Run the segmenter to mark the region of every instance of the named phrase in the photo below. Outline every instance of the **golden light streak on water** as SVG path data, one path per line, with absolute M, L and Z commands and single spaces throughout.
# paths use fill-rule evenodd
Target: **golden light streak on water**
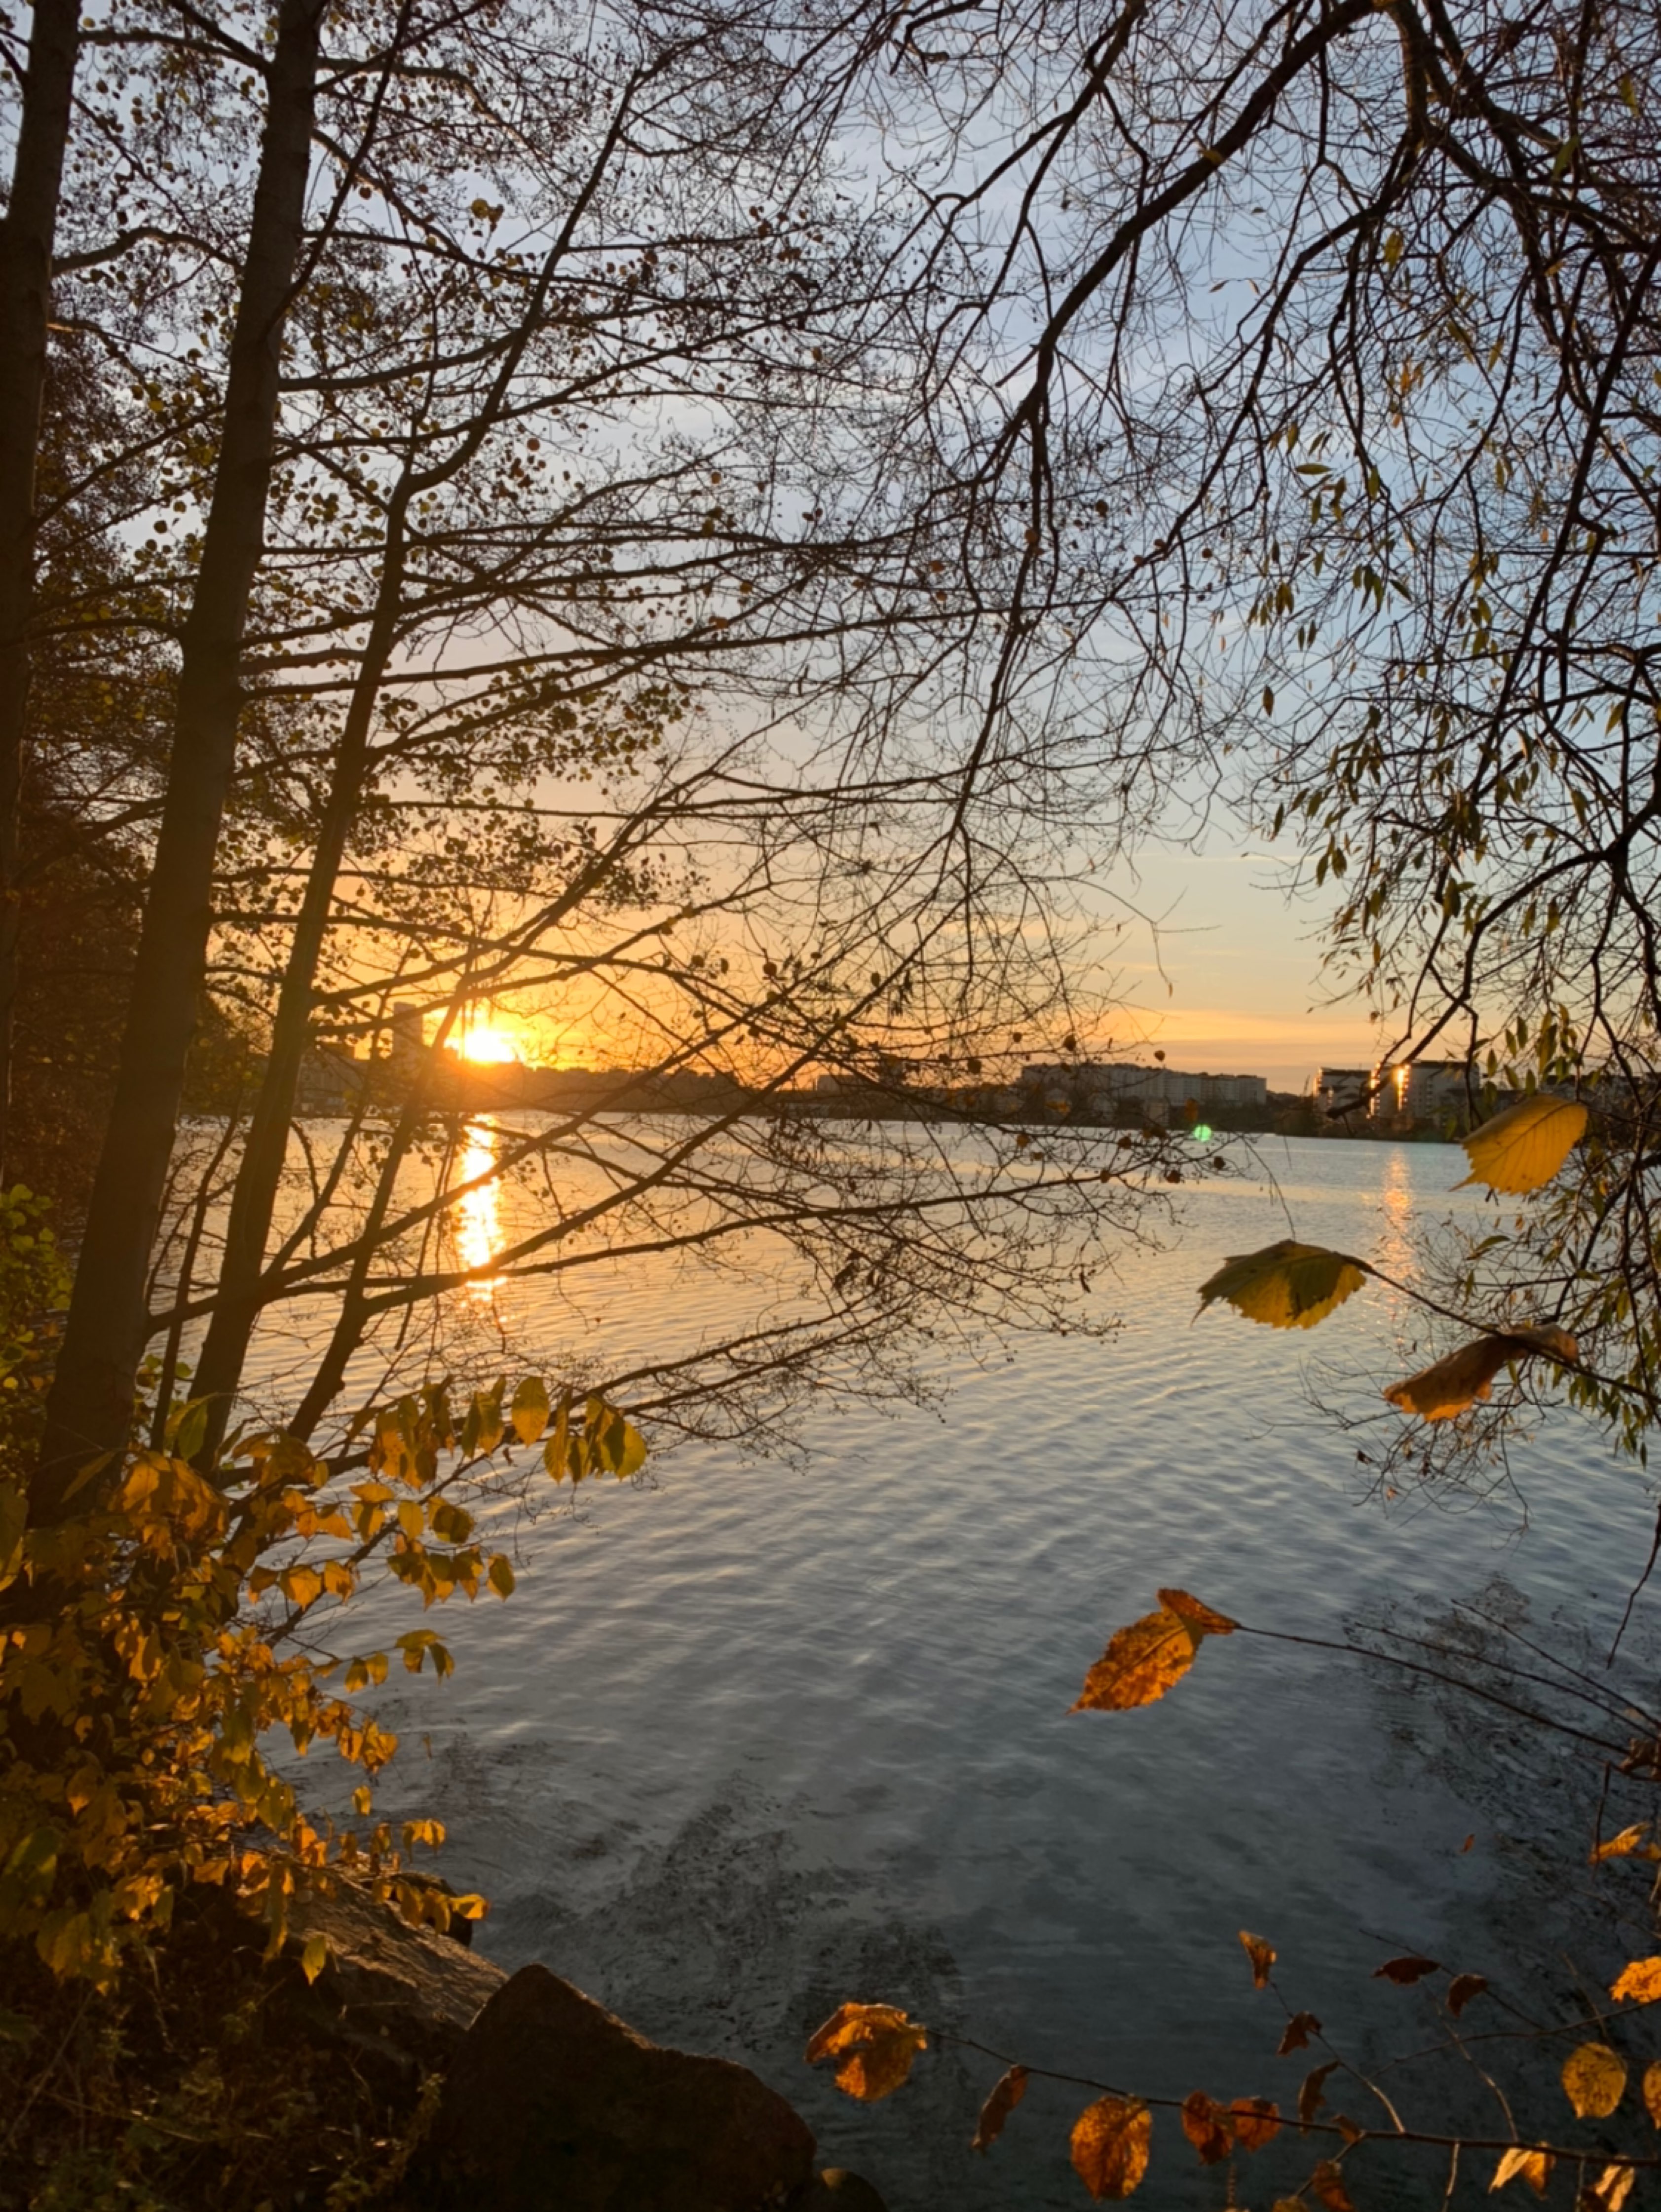
M 500 1244 L 500 1182 L 493 1180 L 465 1194 L 458 1203 L 455 1226 L 457 1253 L 462 1265 L 470 1270 L 488 1268 Z M 489 1172 L 496 1160 L 494 1133 L 488 1123 L 470 1123 L 459 1158 L 458 1182 L 463 1186 Z M 466 1296 L 478 1303 L 492 1303 L 500 1277 L 480 1275 L 469 1285 Z

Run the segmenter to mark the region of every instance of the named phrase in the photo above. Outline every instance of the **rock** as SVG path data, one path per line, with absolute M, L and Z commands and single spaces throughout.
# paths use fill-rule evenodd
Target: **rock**
M 824 2170 L 799 2199 L 791 2199 L 787 2212 L 888 2212 L 885 2203 L 874 2188 L 858 2176 L 840 2168 Z
M 507 1983 L 505 1972 L 445 1936 L 411 1925 L 343 1879 L 331 1896 L 304 1893 L 294 1901 L 286 1952 L 294 1963 L 308 1936 L 320 1933 L 330 1945 L 330 1960 L 316 1983 L 307 1987 L 295 1963 L 287 1965 L 281 1996 L 282 2008 L 299 2033 L 350 2053 L 382 2094 L 398 2105 L 412 2101 L 424 2074 L 446 2065 L 488 2002 Z
M 814 2136 L 790 2105 L 743 2067 L 724 2060 L 685 2054 L 653 2045 L 544 1966 L 530 1965 L 497 1990 L 451 2056 L 433 2123 L 409 2166 L 403 2203 L 423 2212 L 767 2212 L 795 2203 L 813 2184 Z M 869 2212 L 874 2199 L 830 2196 L 826 2212 Z

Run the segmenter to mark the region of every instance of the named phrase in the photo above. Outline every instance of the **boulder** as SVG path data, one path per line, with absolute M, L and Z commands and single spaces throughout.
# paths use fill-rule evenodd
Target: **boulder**
M 331 1894 L 304 1893 L 294 1899 L 277 2002 L 294 2031 L 312 2042 L 339 2049 L 350 2055 L 378 2093 L 395 2108 L 412 2106 L 424 2075 L 445 2066 L 476 2017 L 507 1979 L 505 1972 L 446 1936 L 409 1924 L 364 1891 L 342 1879 Z M 320 1934 L 329 1942 L 329 1960 L 315 1984 L 306 1985 L 297 1959 L 307 1938 Z
M 886 2206 L 876 2190 L 861 2178 L 842 2168 L 827 2169 L 820 2174 L 799 2199 L 791 2199 L 787 2212 L 886 2212 Z
M 545 1967 L 528 1965 L 497 1990 L 451 2055 L 433 2123 L 406 2171 L 404 2204 L 426 2212 L 769 2212 L 812 2198 L 814 2136 L 792 2107 L 746 2069 L 726 2060 L 688 2055 L 654 2045 Z M 828 2212 L 868 2212 L 869 2200 L 826 2198 Z

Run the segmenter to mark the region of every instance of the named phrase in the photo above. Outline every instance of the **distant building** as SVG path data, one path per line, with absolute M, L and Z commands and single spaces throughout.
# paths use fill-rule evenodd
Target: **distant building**
M 1321 1067 L 1316 1071 L 1312 1087 L 1312 1099 L 1319 1111 L 1331 1115 L 1350 1109 L 1365 1116 L 1373 1110 L 1373 1070 L 1369 1067 Z
M 1195 1072 L 1124 1062 L 1094 1063 L 1028 1064 L 1021 1072 L 1021 1088 L 1098 1112 L 1123 1104 L 1149 1108 L 1267 1107 L 1267 1078 L 1252 1074 Z
M 411 1082 L 419 1073 L 426 1048 L 423 1009 L 412 1002 L 398 1002 L 392 1006 L 391 1017 L 391 1066 L 395 1079 Z
M 356 1112 L 366 1098 L 373 1063 L 356 1060 L 336 1048 L 324 1047 L 312 1050 L 301 1062 L 296 1084 L 294 1111 L 301 1115 L 342 1119 Z
M 1480 1097 L 1485 1079 L 1475 1064 L 1466 1060 L 1418 1060 L 1384 1064 L 1373 1071 L 1371 1079 L 1375 1087 L 1371 1109 L 1375 1117 L 1433 1121 L 1468 1111 L 1473 1099 Z

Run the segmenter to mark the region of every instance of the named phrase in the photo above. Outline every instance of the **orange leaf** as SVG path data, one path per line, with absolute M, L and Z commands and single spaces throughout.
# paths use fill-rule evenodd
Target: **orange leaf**
M 1596 2209 L 1596 2212 L 1620 2212 L 1631 2191 L 1635 2179 L 1635 2171 L 1630 2164 L 1612 2164 L 1605 2166 L 1597 2181 L 1586 2191 L 1589 2206 Z
M 1197 2089 L 1184 2099 L 1180 2117 L 1184 2132 L 1204 2165 L 1216 2163 L 1229 2156 L 1234 2143 L 1226 2109 L 1204 2093 Z
M 1254 1987 L 1261 1989 L 1266 1985 L 1277 1956 L 1274 1948 L 1264 1939 L 1242 1929 L 1239 1932 L 1239 1940 L 1246 1950 L 1252 1966 Z
M 1070 2143 L 1072 2164 L 1094 2199 L 1119 2199 L 1131 2196 L 1141 2181 L 1148 2166 L 1152 2124 L 1150 2110 L 1138 2100 L 1108 2096 L 1097 2100 L 1080 2115 L 1072 2130 Z
M 1579 1358 L 1577 1341 L 1564 1330 L 1549 1324 L 1491 1334 L 1472 1340 L 1426 1370 L 1387 1388 L 1382 1395 L 1400 1409 L 1433 1422 L 1456 1417 L 1478 1401 L 1489 1399 L 1493 1381 L 1505 1365 L 1543 1354 L 1572 1361 Z
M 1565 2092 L 1579 2118 L 1605 2118 L 1614 2112 L 1622 2100 L 1628 2074 L 1625 2062 L 1609 2045 L 1590 2040 L 1573 2050 L 1563 2063 L 1560 2077 Z
M 1654 2124 L 1661 2129 L 1661 2060 L 1651 2062 L 1643 2076 L 1641 2088 L 1644 2103 Z
M 1594 1846 L 1590 1856 L 1590 1863 L 1597 1864 L 1607 1860 L 1632 1856 L 1641 1849 L 1649 1822 L 1642 1822 L 1627 1827 L 1612 1838 Z
M 1385 1978 L 1399 1985 L 1412 1985 L 1428 1974 L 1440 1970 L 1440 1962 L 1420 1956 L 1409 1954 L 1389 1960 L 1374 1972 L 1373 1978 Z
M 904 2011 L 891 2005 L 844 2003 L 815 2033 L 807 2046 L 806 2057 L 809 2063 L 831 2057 L 838 2061 L 834 2079 L 840 2089 L 862 2101 L 877 2101 L 895 2092 L 906 2081 L 917 2052 L 927 2048 L 926 2031 L 921 2024 L 911 2021 Z
M 1455 1977 L 1450 1984 L 1446 1996 L 1448 2009 L 1457 2019 L 1469 2002 L 1488 1989 L 1487 1978 L 1480 1974 L 1466 1973 Z
M 1313 2069 L 1304 2080 L 1299 2093 L 1298 2109 L 1300 2126 L 1306 2129 L 1311 2124 L 1325 2102 L 1325 2082 L 1342 2062 L 1335 2060 Z
M 1280 2131 L 1281 2123 L 1277 2106 L 1261 2098 L 1233 2100 L 1228 2112 L 1234 2136 L 1243 2149 L 1252 2153 L 1266 2145 Z
M 1174 1589 L 1161 1589 L 1155 1593 L 1161 1607 L 1181 1618 L 1188 1626 L 1197 1642 L 1204 1635 L 1228 1635 L 1235 1632 L 1238 1624 L 1229 1617 L 1222 1614 L 1185 1591 Z
M 1355 2208 L 1347 2191 L 1340 2166 L 1334 2161 L 1324 2160 L 1318 2165 L 1310 2184 L 1312 2191 L 1329 2212 L 1355 2212 Z
M 1312 2036 L 1321 2033 L 1322 2023 L 1312 2013 L 1303 2011 L 1294 2015 L 1287 2025 L 1276 2055 L 1285 2056 L 1306 2046 Z
M 1518 2177 L 1526 2180 L 1537 2196 L 1543 2196 L 1552 2163 L 1551 2156 L 1544 2151 L 1519 2145 L 1512 2148 L 1502 2154 L 1489 2187 L 1490 2194 Z
M 1070 1710 L 1131 1710 L 1147 1705 L 1165 1695 L 1192 1665 L 1197 1644 L 1197 1633 L 1181 1616 L 1163 1607 L 1116 1632 L 1102 1656 L 1088 1670 L 1081 1693 Z
M 1012 2110 L 1022 2100 L 1028 2086 L 1028 2069 L 1017 2063 L 1008 2069 L 997 2082 L 983 2105 L 971 2148 L 978 2152 L 986 2152 L 998 2138 Z
M 1611 1996 L 1618 2001 L 1647 2003 L 1661 1999 L 1661 1957 L 1653 1956 L 1629 1962 L 1611 1988 Z

